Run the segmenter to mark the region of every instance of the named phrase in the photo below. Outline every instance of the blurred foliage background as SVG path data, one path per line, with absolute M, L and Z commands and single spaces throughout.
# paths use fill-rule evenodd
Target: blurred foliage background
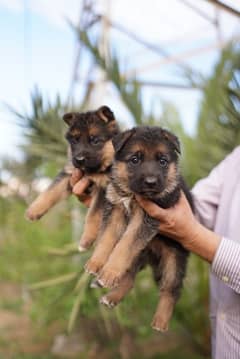
M 3 170 L 16 177 L 31 188 L 31 196 L 27 197 L 16 193 L 6 197 L 0 197 L 1 225 L 0 241 L 2 257 L 0 267 L 0 273 L 6 293 L 0 300 L 0 309 L 14 325 L 7 328 L 0 324 L 0 357 L 45 359 L 58 357 L 95 358 L 194 358 L 210 358 L 210 332 L 208 316 L 208 265 L 192 254 L 181 298 L 176 307 L 169 333 L 163 335 L 152 331 L 150 324 L 158 298 L 158 292 L 153 282 L 149 269 L 142 271 L 138 276 L 135 287 L 124 301 L 115 309 L 107 310 L 98 303 L 104 289 L 90 289 L 91 278 L 83 270 L 83 266 L 90 253 L 82 254 L 77 253 L 77 240 L 80 238 L 85 209 L 74 197 L 60 204 L 37 223 L 29 223 L 24 220 L 24 213 L 27 205 L 36 195 L 33 184 L 35 180 L 41 177 L 54 177 L 66 160 L 66 142 L 64 138 L 65 126 L 60 116 L 69 109 L 69 104 L 64 102 L 58 97 L 51 102 L 44 98 L 36 88 L 31 95 L 32 109 L 27 113 L 20 113 L 15 109 L 9 109 L 15 113 L 18 124 L 23 127 L 25 139 L 22 149 L 24 157 L 20 163 L 9 159 L 4 162 Z M 109 49 L 107 57 L 103 55 L 99 48 L 100 39 L 95 35 L 90 37 L 86 31 L 75 28 L 80 43 L 93 59 L 96 65 L 115 88 L 123 104 L 132 117 L 133 124 L 156 124 L 170 129 L 178 135 L 182 144 L 182 171 L 190 187 L 204 176 L 240 142 L 240 86 L 240 48 L 234 43 L 225 48 L 212 76 L 208 79 L 201 79 L 200 85 L 203 89 L 203 98 L 199 111 L 197 131 L 193 136 L 188 135 L 181 124 L 177 110 L 172 103 L 162 103 L 162 115 L 157 119 L 153 113 L 144 113 L 141 85 L 135 78 L 126 80 L 121 74 L 121 62 L 117 55 Z M 83 111 L 88 108 L 90 95 L 94 88 L 93 84 L 89 84 L 80 102 L 71 106 L 71 110 Z

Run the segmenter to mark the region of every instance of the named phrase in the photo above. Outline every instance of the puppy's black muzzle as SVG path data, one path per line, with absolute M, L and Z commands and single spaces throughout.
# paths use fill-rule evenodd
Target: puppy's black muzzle
M 141 195 L 147 198 L 151 199 L 157 196 L 164 188 L 164 186 L 162 182 L 157 176 L 151 175 L 147 175 L 145 176 L 141 176 L 141 178 L 133 177 L 130 181 L 130 188 L 133 192 Z
M 83 168 L 85 164 L 85 158 L 83 156 L 79 156 L 74 158 L 73 159 L 73 163 L 75 167 L 79 168 Z
M 73 163 L 74 167 L 81 169 L 84 173 L 89 174 L 97 173 L 100 169 L 101 167 L 101 163 L 98 159 L 94 158 L 87 157 L 81 156 L 75 156 L 73 159 Z

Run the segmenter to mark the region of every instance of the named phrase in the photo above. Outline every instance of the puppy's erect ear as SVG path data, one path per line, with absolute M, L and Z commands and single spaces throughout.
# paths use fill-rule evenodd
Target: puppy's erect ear
M 170 132 L 166 130 L 163 130 L 163 137 L 169 141 L 173 146 L 176 152 L 180 154 L 181 154 L 181 151 L 179 139 L 173 134 Z
M 114 114 L 113 113 L 110 108 L 106 106 L 104 106 L 100 107 L 97 111 L 97 113 L 101 120 L 102 119 L 104 122 L 109 123 L 111 121 L 115 120 Z
M 133 129 L 125 131 L 121 133 L 120 133 L 113 137 L 112 141 L 115 152 L 116 153 L 118 153 L 132 136 L 135 134 L 135 130 L 133 127 Z
M 77 114 L 73 112 L 69 113 L 67 113 L 63 115 L 63 119 L 65 122 L 69 127 L 73 125 L 77 118 Z

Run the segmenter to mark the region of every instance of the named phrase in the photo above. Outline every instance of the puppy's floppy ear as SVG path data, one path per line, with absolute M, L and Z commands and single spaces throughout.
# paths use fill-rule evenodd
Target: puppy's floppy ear
M 170 132 L 166 130 L 163 130 L 163 137 L 169 141 L 173 146 L 175 150 L 178 154 L 181 154 L 180 142 L 178 138 L 176 137 L 178 136 L 176 136 Z
M 132 136 L 135 134 L 135 130 L 133 127 L 133 129 L 122 132 L 113 137 L 112 141 L 115 152 L 116 153 L 118 153 Z
M 65 122 L 69 127 L 73 125 L 77 118 L 77 113 L 71 112 L 72 113 L 67 113 L 63 115 L 63 119 Z
M 107 106 L 104 106 L 100 107 L 97 111 L 97 113 L 101 120 L 102 119 L 104 122 L 109 123 L 111 121 L 115 120 L 114 114 L 113 113 L 109 107 Z

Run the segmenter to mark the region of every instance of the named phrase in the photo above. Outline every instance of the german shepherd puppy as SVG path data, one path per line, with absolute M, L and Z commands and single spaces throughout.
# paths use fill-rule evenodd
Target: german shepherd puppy
M 70 178 L 74 167 L 82 170 L 85 176 L 89 178 L 93 184 L 91 192 L 92 199 L 91 204 L 86 217 L 84 231 L 79 244 L 79 250 L 85 250 L 90 247 L 96 238 L 101 220 L 102 207 L 105 195 L 106 186 L 109 181 L 109 174 L 113 159 L 114 151 L 112 144 L 112 137 L 120 132 L 112 111 L 106 106 L 101 106 L 98 110 L 84 113 L 68 113 L 63 116 L 63 119 L 69 127 L 66 136 L 70 146 L 69 150 L 70 154 L 68 163 L 56 178 L 49 188 L 44 192 L 31 204 L 26 213 L 27 217 L 32 220 L 38 219 L 48 211 L 53 205 L 71 194 Z
M 99 283 L 105 287 L 114 288 L 111 292 L 102 298 L 101 302 L 111 307 L 117 304 L 133 286 L 135 274 L 148 263 L 152 266 L 155 279 L 159 285 L 160 299 L 152 324 L 153 328 L 163 331 L 167 329 L 175 304 L 179 296 L 186 268 L 188 253 L 181 245 L 167 237 L 159 234 L 158 228 L 160 223 L 144 212 L 133 196 L 139 194 L 148 199 L 153 201 L 163 208 L 168 208 L 177 203 L 182 189 L 193 209 L 193 204 L 191 196 L 179 172 L 178 159 L 180 152 L 180 145 L 177 137 L 168 131 L 158 127 L 139 127 L 121 133 L 113 138 L 113 144 L 115 151 L 115 159 L 113 164 L 110 183 L 107 188 L 107 194 L 108 206 L 105 206 L 105 212 L 103 216 L 103 225 L 108 232 L 109 240 L 105 242 L 101 240 L 101 250 L 107 259 L 106 264 L 97 269 Z M 94 255 L 90 262 L 90 267 L 94 267 Z M 108 245 L 111 238 L 111 246 Z

